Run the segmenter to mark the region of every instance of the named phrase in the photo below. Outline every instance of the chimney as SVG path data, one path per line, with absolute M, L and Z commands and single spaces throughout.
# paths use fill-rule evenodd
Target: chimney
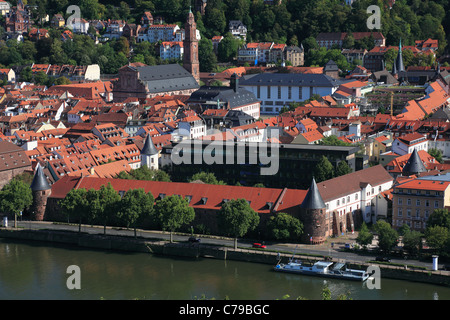
M 231 75 L 230 83 L 230 87 L 234 90 L 232 91 L 237 92 L 238 86 L 239 86 L 239 82 L 238 77 L 236 73 L 233 73 L 232 77 Z

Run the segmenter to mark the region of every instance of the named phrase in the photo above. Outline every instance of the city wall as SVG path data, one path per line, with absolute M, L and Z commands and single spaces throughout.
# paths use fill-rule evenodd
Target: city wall
M 93 249 L 123 251 L 149 253 L 160 255 L 181 257 L 198 259 L 207 258 L 268 264 L 274 266 L 279 262 L 287 262 L 293 254 L 279 253 L 261 250 L 247 249 L 239 249 L 210 246 L 201 244 L 179 243 L 169 243 L 166 241 L 151 241 L 130 237 L 102 235 L 95 235 L 82 233 L 62 231 L 44 230 L 36 230 L 5 228 L 0 228 L 0 238 L 28 241 L 38 241 L 71 245 Z M 450 272 L 424 270 L 408 269 L 404 267 L 385 265 L 379 265 L 381 277 L 401 280 L 421 282 L 446 286 L 450 286 Z M 294 257 L 304 262 L 308 259 L 311 263 L 324 258 L 311 256 L 303 256 L 297 253 Z M 371 264 L 363 263 L 353 264 L 349 266 L 353 268 L 365 269 Z

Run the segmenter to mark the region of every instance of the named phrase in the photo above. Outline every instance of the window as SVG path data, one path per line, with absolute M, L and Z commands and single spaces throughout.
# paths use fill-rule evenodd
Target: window
M 434 201 L 434 208 L 438 208 L 439 206 L 439 201 Z
M 270 99 L 271 97 L 271 88 L 269 85 L 267 88 L 267 98 Z
M 402 208 L 398 208 L 398 217 L 402 217 L 403 212 L 402 214 Z
M 430 206 L 429 200 L 426 200 L 425 202 L 425 206 L 428 207 Z
M 407 205 L 411 205 L 411 200 L 409 197 L 407 200 Z
M 407 209 L 407 217 L 410 218 L 411 218 L 411 209 Z
M 290 85 L 288 88 L 288 99 L 291 100 L 292 98 L 292 88 Z
M 340 204 L 340 202 L 341 201 L 337 200 L 337 206 L 341 205 Z
M 257 97 L 259 100 L 261 91 L 260 88 L 261 90 L 260 86 L 257 86 Z
M 299 97 L 298 95 L 299 100 L 303 100 L 303 98 L 302 95 L 303 97 L 302 92 L 302 87 L 299 87 Z
M 420 206 L 421 204 L 420 205 L 420 201 L 418 198 L 416 201 L 416 206 Z
M 355 200 L 358 200 L 358 193 L 356 193 L 355 196 Z
M 278 86 L 278 99 L 281 99 L 281 86 Z
M 403 205 L 403 201 L 402 200 L 404 199 L 400 198 L 398 200 L 398 205 Z

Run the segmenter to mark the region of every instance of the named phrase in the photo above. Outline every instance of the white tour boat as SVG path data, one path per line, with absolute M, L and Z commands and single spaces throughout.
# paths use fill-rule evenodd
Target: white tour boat
M 286 264 L 278 263 L 274 268 L 275 271 L 309 275 L 319 276 L 342 279 L 360 281 L 364 281 L 368 279 L 369 275 L 366 271 L 362 270 L 348 269 L 344 263 L 337 263 L 325 261 L 319 261 L 311 265 L 303 265 L 300 261 L 296 260 L 292 260 Z

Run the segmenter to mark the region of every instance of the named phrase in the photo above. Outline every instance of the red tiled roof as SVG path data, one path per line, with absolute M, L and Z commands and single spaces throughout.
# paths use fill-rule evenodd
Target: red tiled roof
M 373 186 L 377 186 L 394 180 L 385 169 L 380 165 L 377 165 L 366 169 L 353 172 L 349 174 L 318 183 L 317 184 L 320 193 L 324 201 L 329 201 L 361 190 L 360 183 L 368 183 Z
M 430 180 L 414 179 L 414 180 L 406 182 L 396 186 L 396 188 L 401 189 L 408 189 L 425 190 L 438 191 L 442 191 L 446 190 L 450 183 L 450 181 L 440 181 Z
M 299 206 L 308 192 L 305 190 L 265 188 L 205 184 L 132 180 L 112 179 L 88 177 L 78 177 L 66 176 L 56 182 L 52 186 L 52 198 L 64 198 L 69 191 L 74 188 L 80 189 L 84 188 L 88 190 L 92 188 L 98 190 L 101 186 L 110 183 L 115 190 L 120 191 L 127 191 L 130 189 L 142 188 L 147 192 L 151 192 L 156 199 L 160 194 L 171 195 L 179 195 L 183 197 L 191 196 L 190 206 L 199 209 L 219 210 L 225 198 L 229 200 L 243 198 L 250 202 L 250 206 L 259 213 L 270 213 L 269 202 L 276 212 L 285 212 Z M 206 205 L 202 200 L 206 200 Z

